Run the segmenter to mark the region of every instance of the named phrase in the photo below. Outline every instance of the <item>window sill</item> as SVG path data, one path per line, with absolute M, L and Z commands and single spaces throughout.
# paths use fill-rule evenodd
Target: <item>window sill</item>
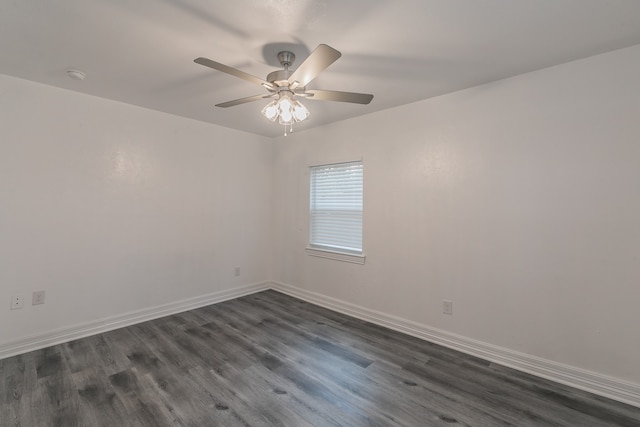
M 322 249 L 307 247 L 306 251 L 308 255 L 340 261 L 353 263 L 357 264 L 364 265 L 366 257 L 363 255 L 359 255 Z

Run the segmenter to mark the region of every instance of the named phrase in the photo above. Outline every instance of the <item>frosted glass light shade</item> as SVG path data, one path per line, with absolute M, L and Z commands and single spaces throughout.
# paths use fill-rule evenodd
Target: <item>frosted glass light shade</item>
M 294 100 L 294 112 L 293 116 L 297 122 L 302 121 L 309 117 L 310 114 L 308 110 L 303 104 L 296 100 L 295 102 Z
M 261 112 L 268 120 L 272 121 L 276 121 L 278 117 L 278 108 L 277 101 L 272 101 L 263 108 Z
M 280 124 L 285 124 L 287 125 L 292 123 L 293 121 L 293 115 L 291 110 L 290 108 L 288 109 L 281 109 L 279 117 L 279 120 L 278 120 Z

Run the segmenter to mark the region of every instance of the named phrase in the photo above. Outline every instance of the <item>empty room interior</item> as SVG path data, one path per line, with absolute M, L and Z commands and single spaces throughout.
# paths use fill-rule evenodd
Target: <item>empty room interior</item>
M 298 0 L 32 1 L 0 3 L 0 426 L 552 426 L 640 426 L 640 2 L 629 0 Z

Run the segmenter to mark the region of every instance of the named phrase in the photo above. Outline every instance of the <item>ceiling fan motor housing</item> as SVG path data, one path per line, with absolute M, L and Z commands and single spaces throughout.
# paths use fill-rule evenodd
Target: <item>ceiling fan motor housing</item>
M 289 51 L 282 51 L 278 53 L 278 59 L 283 68 L 287 69 L 292 65 L 295 60 L 295 54 Z
M 266 80 L 271 83 L 272 83 L 278 88 L 288 88 L 290 84 L 288 79 L 294 72 L 289 70 L 289 68 L 295 60 L 295 54 L 289 51 L 283 51 L 278 53 L 278 59 L 280 63 L 284 69 L 275 71 L 268 74 Z
M 268 74 L 266 80 L 269 82 L 274 84 L 279 87 L 289 86 L 288 78 L 294 72 L 287 70 L 278 70 Z

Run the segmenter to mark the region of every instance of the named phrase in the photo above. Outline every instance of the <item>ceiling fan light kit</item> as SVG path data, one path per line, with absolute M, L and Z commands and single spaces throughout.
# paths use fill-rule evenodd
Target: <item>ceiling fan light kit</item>
M 307 108 L 299 101 L 293 98 L 294 95 L 289 91 L 280 91 L 278 95 L 280 97 L 276 100 L 272 101 L 263 108 L 262 113 L 266 118 L 273 122 L 278 121 L 278 123 L 288 125 L 294 122 L 299 122 L 304 120 L 309 117 L 310 114 Z
M 308 118 L 310 114 L 307 108 L 296 98 L 301 97 L 308 99 L 326 101 L 334 101 L 363 104 L 369 104 L 374 95 L 358 93 L 320 90 L 307 90 L 306 86 L 324 70 L 341 56 L 340 52 L 327 45 L 321 44 L 302 62 L 295 71 L 290 71 L 289 68 L 295 60 L 295 55 L 289 51 L 278 52 L 278 60 L 284 69 L 275 71 L 269 74 L 265 80 L 236 69 L 203 57 L 197 58 L 193 62 L 209 67 L 262 86 L 268 91 L 268 95 L 257 95 L 226 102 L 215 105 L 219 107 L 226 108 L 262 99 L 275 98 L 261 110 L 262 115 L 271 121 L 285 126 L 285 137 L 287 133 L 287 126 L 291 133 L 293 123 L 300 122 Z

